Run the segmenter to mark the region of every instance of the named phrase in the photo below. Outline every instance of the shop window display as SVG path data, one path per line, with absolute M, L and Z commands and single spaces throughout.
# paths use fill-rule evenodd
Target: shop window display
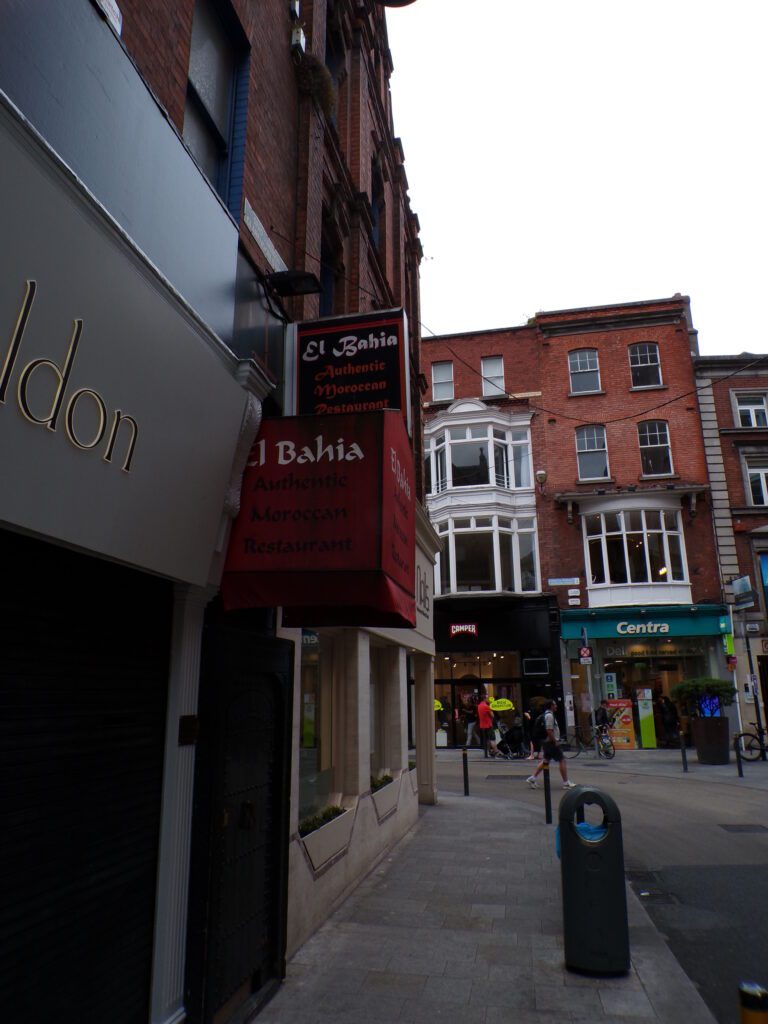
M 332 789 L 333 771 L 331 756 L 331 715 L 330 644 L 329 640 L 312 631 L 304 630 L 302 634 L 301 673 L 301 715 L 299 761 L 299 816 L 303 818 L 315 813 L 327 804 L 329 795 Z
M 551 694 L 551 685 L 546 674 L 539 672 L 546 664 L 550 668 L 547 658 L 539 657 L 522 659 L 518 651 L 487 651 L 476 654 L 438 655 L 435 664 L 435 743 L 438 748 L 468 746 L 479 748 L 480 742 L 477 730 L 475 709 L 482 693 L 487 694 L 492 707 L 494 702 L 501 700 L 504 706 L 498 710 L 494 709 L 499 727 L 503 731 L 516 727 L 522 728 L 524 711 L 528 711 L 532 700 Z

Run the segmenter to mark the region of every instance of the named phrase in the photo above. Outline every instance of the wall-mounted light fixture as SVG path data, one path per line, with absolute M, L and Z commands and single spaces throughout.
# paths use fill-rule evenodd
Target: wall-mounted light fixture
M 313 273 L 300 270 L 287 270 L 267 274 L 264 279 L 267 286 L 280 297 L 293 297 L 303 295 L 319 293 L 321 289 L 320 283 Z
M 306 52 L 306 38 L 302 26 L 296 25 L 292 28 L 291 35 L 291 50 L 296 54 L 302 54 Z
M 548 476 L 547 471 L 543 469 L 535 470 L 535 476 L 536 480 L 539 485 L 540 494 L 544 494 L 544 490 L 545 486 Z

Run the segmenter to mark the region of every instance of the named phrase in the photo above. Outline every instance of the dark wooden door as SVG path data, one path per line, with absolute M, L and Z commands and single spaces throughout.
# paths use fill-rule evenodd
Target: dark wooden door
M 293 643 L 216 623 L 205 628 L 202 664 L 200 707 L 200 737 L 197 750 L 187 981 L 187 1009 L 191 1020 L 200 1024 L 220 1024 L 246 1002 L 267 999 L 284 975 Z

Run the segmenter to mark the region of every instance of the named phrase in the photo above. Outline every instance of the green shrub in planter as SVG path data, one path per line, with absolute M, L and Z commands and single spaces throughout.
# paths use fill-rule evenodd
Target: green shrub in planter
M 712 717 L 724 707 L 732 704 L 734 700 L 734 690 L 733 683 L 729 681 L 710 677 L 698 677 L 679 683 L 670 690 L 671 699 L 685 707 L 688 714 L 692 717 Z
M 332 820 L 345 812 L 345 808 L 337 805 L 329 805 L 317 814 L 303 819 L 299 824 L 299 836 L 303 837 L 318 829 Z
M 690 730 L 700 763 L 709 764 L 728 764 L 730 759 L 729 738 L 730 726 L 727 718 L 719 713 L 722 708 L 734 702 L 734 688 L 730 681 L 709 677 L 697 677 L 678 684 L 670 690 L 670 697 L 684 706 L 690 718 Z
M 371 790 L 375 792 L 387 785 L 393 781 L 393 777 L 388 774 L 384 774 L 378 777 L 371 776 L 370 783 L 371 781 Z

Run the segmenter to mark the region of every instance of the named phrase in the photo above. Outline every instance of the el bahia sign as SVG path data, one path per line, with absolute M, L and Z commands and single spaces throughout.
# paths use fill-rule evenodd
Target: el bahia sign
M 372 413 L 293 417 L 265 420 L 252 450 L 244 477 L 240 511 L 232 531 L 222 584 L 222 597 L 227 608 L 283 606 L 283 624 L 292 626 L 349 625 L 413 627 L 416 622 L 415 571 L 415 486 L 410 443 L 399 411 Z
M 411 430 L 407 317 L 403 309 L 370 313 L 303 322 L 298 325 L 295 386 L 296 412 L 300 414 L 337 415 L 393 409 L 401 409 L 409 434 Z

